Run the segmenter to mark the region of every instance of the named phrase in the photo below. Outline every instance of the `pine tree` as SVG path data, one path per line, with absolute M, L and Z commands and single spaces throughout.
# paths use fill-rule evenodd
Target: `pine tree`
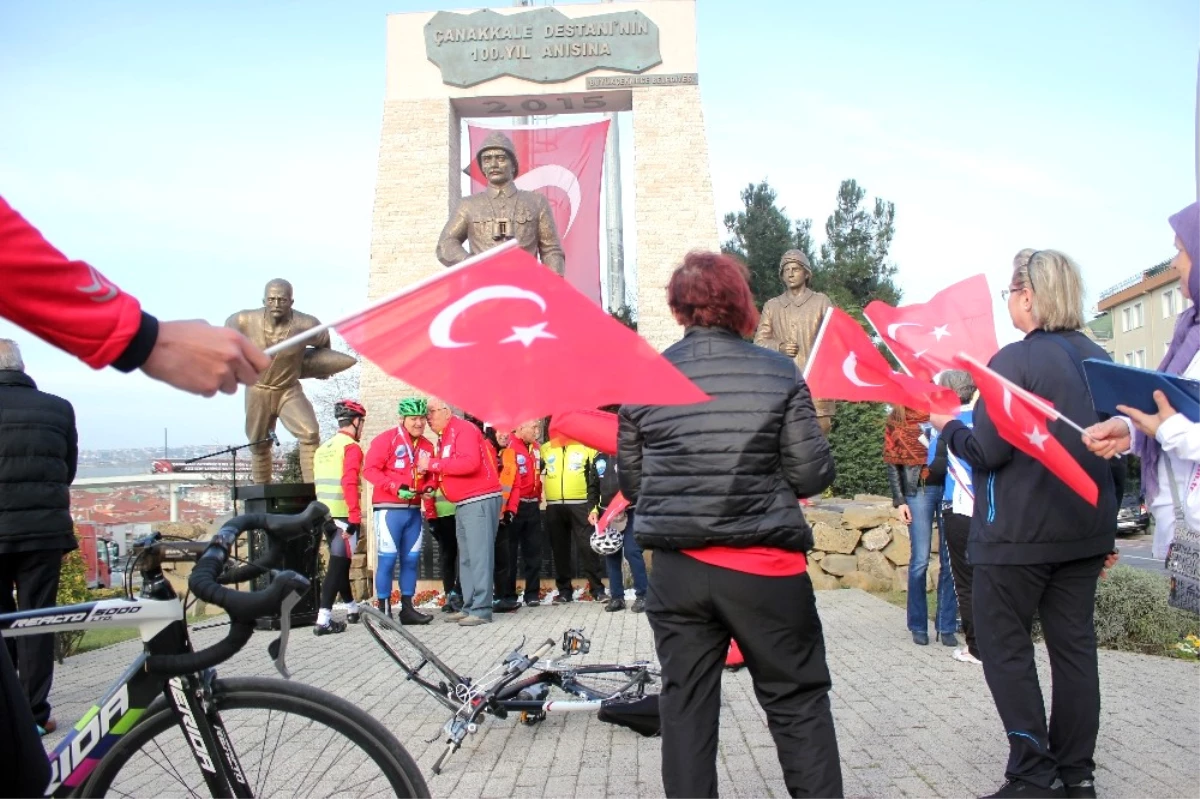
M 861 309 L 875 299 L 894 305 L 898 304 L 902 293 L 892 280 L 898 269 L 887 259 L 894 234 L 895 205 L 877 198 L 870 213 L 862 206 L 867 192 L 853 180 L 844 180 L 839 188 L 836 207 L 825 226 L 827 241 L 821 246 L 821 254 L 814 278 L 814 288 L 829 295 L 834 304 L 862 321 Z
M 722 246 L 723 252 L 737 256 L 746 264 L 750 272 L 751 289 L 759 308 L 766 300 L 783 293 L 784 287 L 778 275 L 779 263 L 783 253 L 794 246 L 793 223 L 776 204 L 776 193 L 765 180 L 757 184 L 751 184 L 740 194 L 744 207 L 742 211 L 726 214 L 724 224 L 731 237 Z

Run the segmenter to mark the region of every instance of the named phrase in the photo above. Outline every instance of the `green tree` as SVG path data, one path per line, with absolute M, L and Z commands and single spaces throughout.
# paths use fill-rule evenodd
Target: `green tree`
M 63 556 L 56 599 L 56 605 L 71 605 L 89 601 L 91 597 L 86 578 L 86 569 L 80 548 L 77 548 Z M 75 654 L 84 636 L 84 631 L 71 631 L 55 633 L 55 656 L 60 665 L 64 658 Z
M 887 496 L 889 492 L 886 469 L 882 459 L 884 428 L 887 415 L 885 407 L 876 403 L 861 403 L 839 402 L 830 436 L 830 443 L 836 466 L 837 474 L 833 489 L 834 495 L 848 497 L 861 493 Z
M 813 288 L 828 294 L 834 304 L 862 321 L 861 309 L 872 300 L 879 300 L 894 305 L 898 304 L 902 293 L 892 280 L 898 269 L 887 259 L 895 230 L 895 204 L 876 198 L 871 212 L 864 208 L 865 190 L 852 179 L 841 182 L 835 209 L 825 225 L 826 241 L 821 247 L 821 255 L 814 274 Z
M 280 483 L 300 483 L 304 482 L 301 468 L 299 451 L 298 447 L 294 446 L 287 451 L 284 457 L 285 465 L 280 478 Z
M 615 319 L 630 329 L 636 332 L 638 328 L 637 323 L 636 313 L 634 309 L 627 305 L 622 305 L 609 313 Z

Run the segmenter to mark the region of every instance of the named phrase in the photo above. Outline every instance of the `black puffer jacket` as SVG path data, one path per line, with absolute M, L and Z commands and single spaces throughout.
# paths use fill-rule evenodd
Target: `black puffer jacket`
M 77 463 L 77 437 L 73 407 L 66 400 L 37 390 L 33 380 L 21 371 L 0 370 L 0 555 L 29 551 L 56 549 L 67 551 L 77 547 L 70 510 L 69 487 L 75 476 Z
M 638 508 L 634 531 L 641 546 L 653 549 L 680 549 L 710 546 L 770 546 L 792 551 L 809 551 L 813 536 L 796 499 L 821 493 L 834 480 L 834 465 L 829 447 L 817 423 L 811 396 L 792 359 L 749 343 L 726 329 L 689 327 L 684 338 L 662 353 L 713 400 L 686 406 L 622 406 L 619 415 L 618 477 L 623 495 Z

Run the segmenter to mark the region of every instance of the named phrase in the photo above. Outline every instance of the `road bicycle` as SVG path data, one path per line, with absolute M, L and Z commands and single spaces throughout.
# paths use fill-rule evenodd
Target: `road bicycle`
M 156 536 L 144 542 L 136 559 L 143 582 L 139 598 L 131 596 L 132 575 L 124 598 L 0 615 L 0 634 L 4 637 L 108 627 L 137 627 L 145 648 L 50 755 L 52 776 L 46 796 L 96 796 L 211 795 L 215 797 L 329 795 L 429 797 L 428 788 L 413 758 L 382 724 L 360 708 L 323 690 L 281 679 L 247 678 L 218 679 L 214 667 L 232 657 L 251 639 L 257 617 L 280 615 L 279 636 L 267 649 L 282 677 L 290 677 L 286 662 L 291 610 L 309 585 L 308 579 L 292 571 L 278 571 L 287 541 L 320 534 L 331 521 L 326 506 L 314 502 L 302 513 L 293 515 L 247 514 L 227 521 L 209 543 L 165 541 Z M 193 652 L 183 603 L 162 571 L 162 563 L 195 560 L 188 584 L 191 595 L 225 609 L 230 619 L 228 636 L 212 646 Z M 249 530 L 264 530 L 268 544 L 264 558 L 237 566 L 228 563 L 238 535 Z M 264 575 L 271 579 L 260 592 L 225 587 Z
M 562 658 L 544 660 L 559 644 L 550 638 L 529 654 L 522 653 L 525 638 L 500 663 L 478 679 L 459 675 L 402 625 L 375 608 L 363 608 L 359 618 L 371 636 L 412 681 L 453 713 L 442 729 L 447 745 L 431 769 L 439 775 L 447 758 L 459 749 L 467 734 L 475 733 L 484 715 L 502 719 L 516 713 L 521 724 L 536 725 L 552 713 L 577 712 L 596 713 L 602 721 L 627 727 L 647 737 L 659 734 L 658 694 L 661 686 L 659 669 L 646 660 L 622 664 L 565 664 L 565 659 L 589 653 L 590 642 L 581 629 L 568 629 L 561 639 Z M 553 691 L 568 695 L 571 699 L 554 699 Z

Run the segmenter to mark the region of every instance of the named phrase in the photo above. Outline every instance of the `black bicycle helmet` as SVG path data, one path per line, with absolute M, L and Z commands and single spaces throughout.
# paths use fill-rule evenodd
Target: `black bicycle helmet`
M 334 404 L 334 415 L 336 420 L 340 423 L 347 423 L 359 418 L 365 418 L 366 414 L 365 408 L 357 401 L 349 399 L 343 399 Z

